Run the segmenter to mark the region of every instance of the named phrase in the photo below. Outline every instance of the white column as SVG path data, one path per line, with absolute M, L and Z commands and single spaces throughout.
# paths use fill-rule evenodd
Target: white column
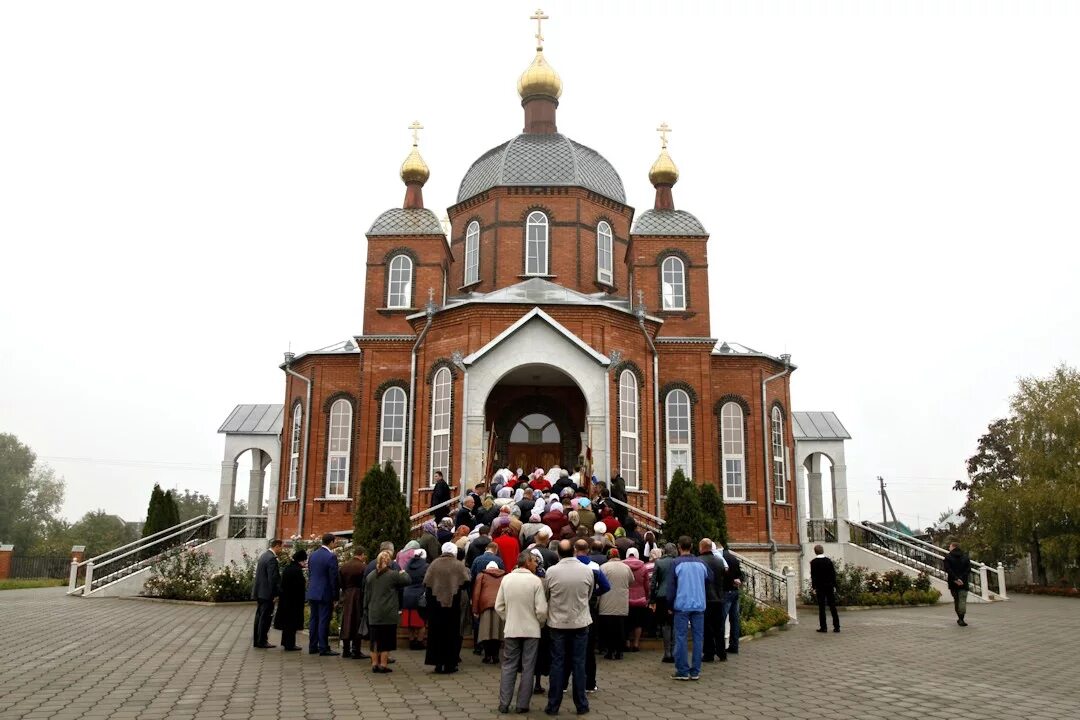
M 279 508 L 279 468 L 277 458 L 271 457 L 269 468 L 269 478 L 267 492 L 267 497 L 269 502 L 267 522 L 267 538 L 269 539 L 277 537 L 277 524 Z
M 486 449 L 484 438 L 484 415 L 467 415 L 466 420 L 465 435 L 464 439 L 465 445 L 465 466 L 463 470 L 463 486 L 470 489 L 483 477 Z
M 598 414 L 596 415 L 588 415 L 586 419 L 586 431 L 587 441 L 586 446 L 592 446 L 593 464 L 598 480 L 607 482 L 610 469 L 608 454 L 608 444 L 606 440 L 608 428 L 608 418 L 606 414 Z M 582 447 L 583 456 L 586 448 Z
M 809 542 L 807 524 L 807 508 L 803 500 L 806 490 L 806 468 L 802 465 L 798 465 L 796 475 L 796 488 L 797 508 L 798 530 L 799 539 L 800 543 L 805 545 Z
M 984 600 L 989 601 L 990 599 L 990 593 L 988 585 L 988 577 L 987 566 L 980 564 L 979 569 L 981 596 Z
M 998 579 L 999 595 L 1002 600 L 1007 600 L 1008 598 L 1006 590 L 1005 571 L 1003 564 L 998 562 L 996 569 Z
M 260 515 L 263 501 L 263 485 L 265 470 L 264 452 L 258 449 L 251 450 L 252 458 L 252 467 L 249 474 L 248 507 L 248 515 Z
M 784 575 L 786 579 L 786 598 L 787 612 L 790 618 L 790 624 L 798 624 L 797 617 L 797 602 L 799 589 L 796 574 L 792 569 L 788 568 Z
M 833 463 L 832 470 L 833 511 L 837 524 L 837 533 L 839 542 L 848 542 L 849 532 L 847 527 L 848 519 L 848 500 L 846 476 L 846 465 Z
M 238 463 L 234 461 L 223 461 L 221 465 L 221 475 L 219 491 L 218 510 L 222 517 L 219 523 L 218 536 L 227 539 L 232 506 L 234 499 Z
M 810 517 L 814 519 L 820 519 L 825 517 L 823 506 L 823 496 L 821 480 L 822 476 L 822 472 L 808 472 L 807 475 L 809 487 L 809 501 Z

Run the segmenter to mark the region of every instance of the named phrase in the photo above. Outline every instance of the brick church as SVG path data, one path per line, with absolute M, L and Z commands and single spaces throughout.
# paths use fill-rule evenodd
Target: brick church
M 287 537 L 350 529 L 360 480 L 372 463 L 392 461 L 414 514 L 429 506 L 434 473 L 441 470 L 457 493 L 484 479 L 494 452 L 499 467 L 573 467 L 587 456 L 599 481 L 621 472 L 632 505 L 661 517 L 666 483 L 678 467 L 697 483 L 715 483 L 725 500 L 732 544 L 752 554 L 768 549 L 770 535 L 781 551 L 798 551 L 788 360 L 717 340 L 712 331 L 708 266 L 710 236 L 694 213 L 676 207 L 673 190 L 679 176 L 661 125 L 661 150 L 647 177 L 655 189 L 654 207 L 639 213 L 627 205 L 622 177 L 600 153 L 560 132 L 556 116 L 563 82 L 545 58 L 539 32 L 535 57 L 517 81 L 525 121 L 523 132 L 483 153 L 464 173 L 446 228 L 424 202 L 423 187 L 430 173 L 418 150 L 415 123 L 412 148 L 399 171 L 405 186 L 403 204 L 377 215 L 369 230 L 362 334 L 338 348 L 287 356 L 284 419 L 278 488 L 278 535 Z

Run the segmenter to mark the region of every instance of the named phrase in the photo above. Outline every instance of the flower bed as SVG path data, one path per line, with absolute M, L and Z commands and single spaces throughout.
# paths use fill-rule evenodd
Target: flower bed
M 929 576 L 924 572 L 914 579 L 899 569 L 880 573 L 858 565 L 837 563 L 836 599 L 839 606 L 893 606 L 931 604 L 937 603 L 941 595 L 940 591 L 932 588 Z M 806 586 L 800 594 L 801 601 L 808 605 L 817 605 L 817 597 L 812 587 Z
M 1080 598 L 1080 589 L 1073 587 L 1061 586 L 1021 585 L 1007 588 L 1010 593 L 1020 593 L 1051 596 Z
M 151 566 L 151 576 L 146 582 L 143 593 L 147 597 L 178 600 L 224 602 L 250 601 L 254 579 L 256 561 L 244 553 L 242 565 L 233 561 L 221 567 L 216 566 L 210 553 L 199 550 L 183 550 L 169 555 Z
M 744 590 L 740 594 L 740 622 L 742 635 L 749 636 L 772 628 L 784 626 L 791 620 L 786 611 L 778 607 L 761 605 L 755 602 L 752 596 Z

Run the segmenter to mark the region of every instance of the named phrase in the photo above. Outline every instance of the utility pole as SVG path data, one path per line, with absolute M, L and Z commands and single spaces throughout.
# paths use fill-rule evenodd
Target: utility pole
M 885 484 L 882 476 L 878 476 L 880 488 L 879 492 L 881 496 L 882 522 L 884 525 L 887 521 L 886 512 L 886 505 Z

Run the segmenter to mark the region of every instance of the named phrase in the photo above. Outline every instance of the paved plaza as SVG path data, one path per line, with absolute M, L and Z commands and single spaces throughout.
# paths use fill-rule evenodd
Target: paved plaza
M 5 641 L 0 654 L 0 718 L 235 720 L 262 718 L 445 720 L 495 717 L 498 670 L 465 650 L 462 673 L 437 677 L 422 665 L 422 653 L 400 650 L 393 675 L 371 675 L 367 662 L 251 649 L 252 606 L 193 606 L 133 600 L 67 598 L 61 588 L 0 592 Z M 598 659 L 600 692 L 590 696 L 593 717 L 599 719 L 848 718 L 894 720 L 901 718 L 1023 718 L 1027 720 L 1075 718 L 1080 707 L 1080 602 L 1068 599 L 1021 596 L 1007 603 L 969 606 L 970 628 L 957 628 L 949 606 L 842 613 L 843 633 L 815 634 L 816 623 L 804 617 L 802 624 L 780 634 L 744 643 L 741 654 L 724 664 L 706 665 L 700 683 L 677 683 L 667 679 L 672 666 L 661 664 L 657 653 L 628 654 L 623 662 Z M 529 717 L 543 717 L 543 699 L 536 697 Z M 561 715 L 573 716 L 573 704 L 567 697 Z

